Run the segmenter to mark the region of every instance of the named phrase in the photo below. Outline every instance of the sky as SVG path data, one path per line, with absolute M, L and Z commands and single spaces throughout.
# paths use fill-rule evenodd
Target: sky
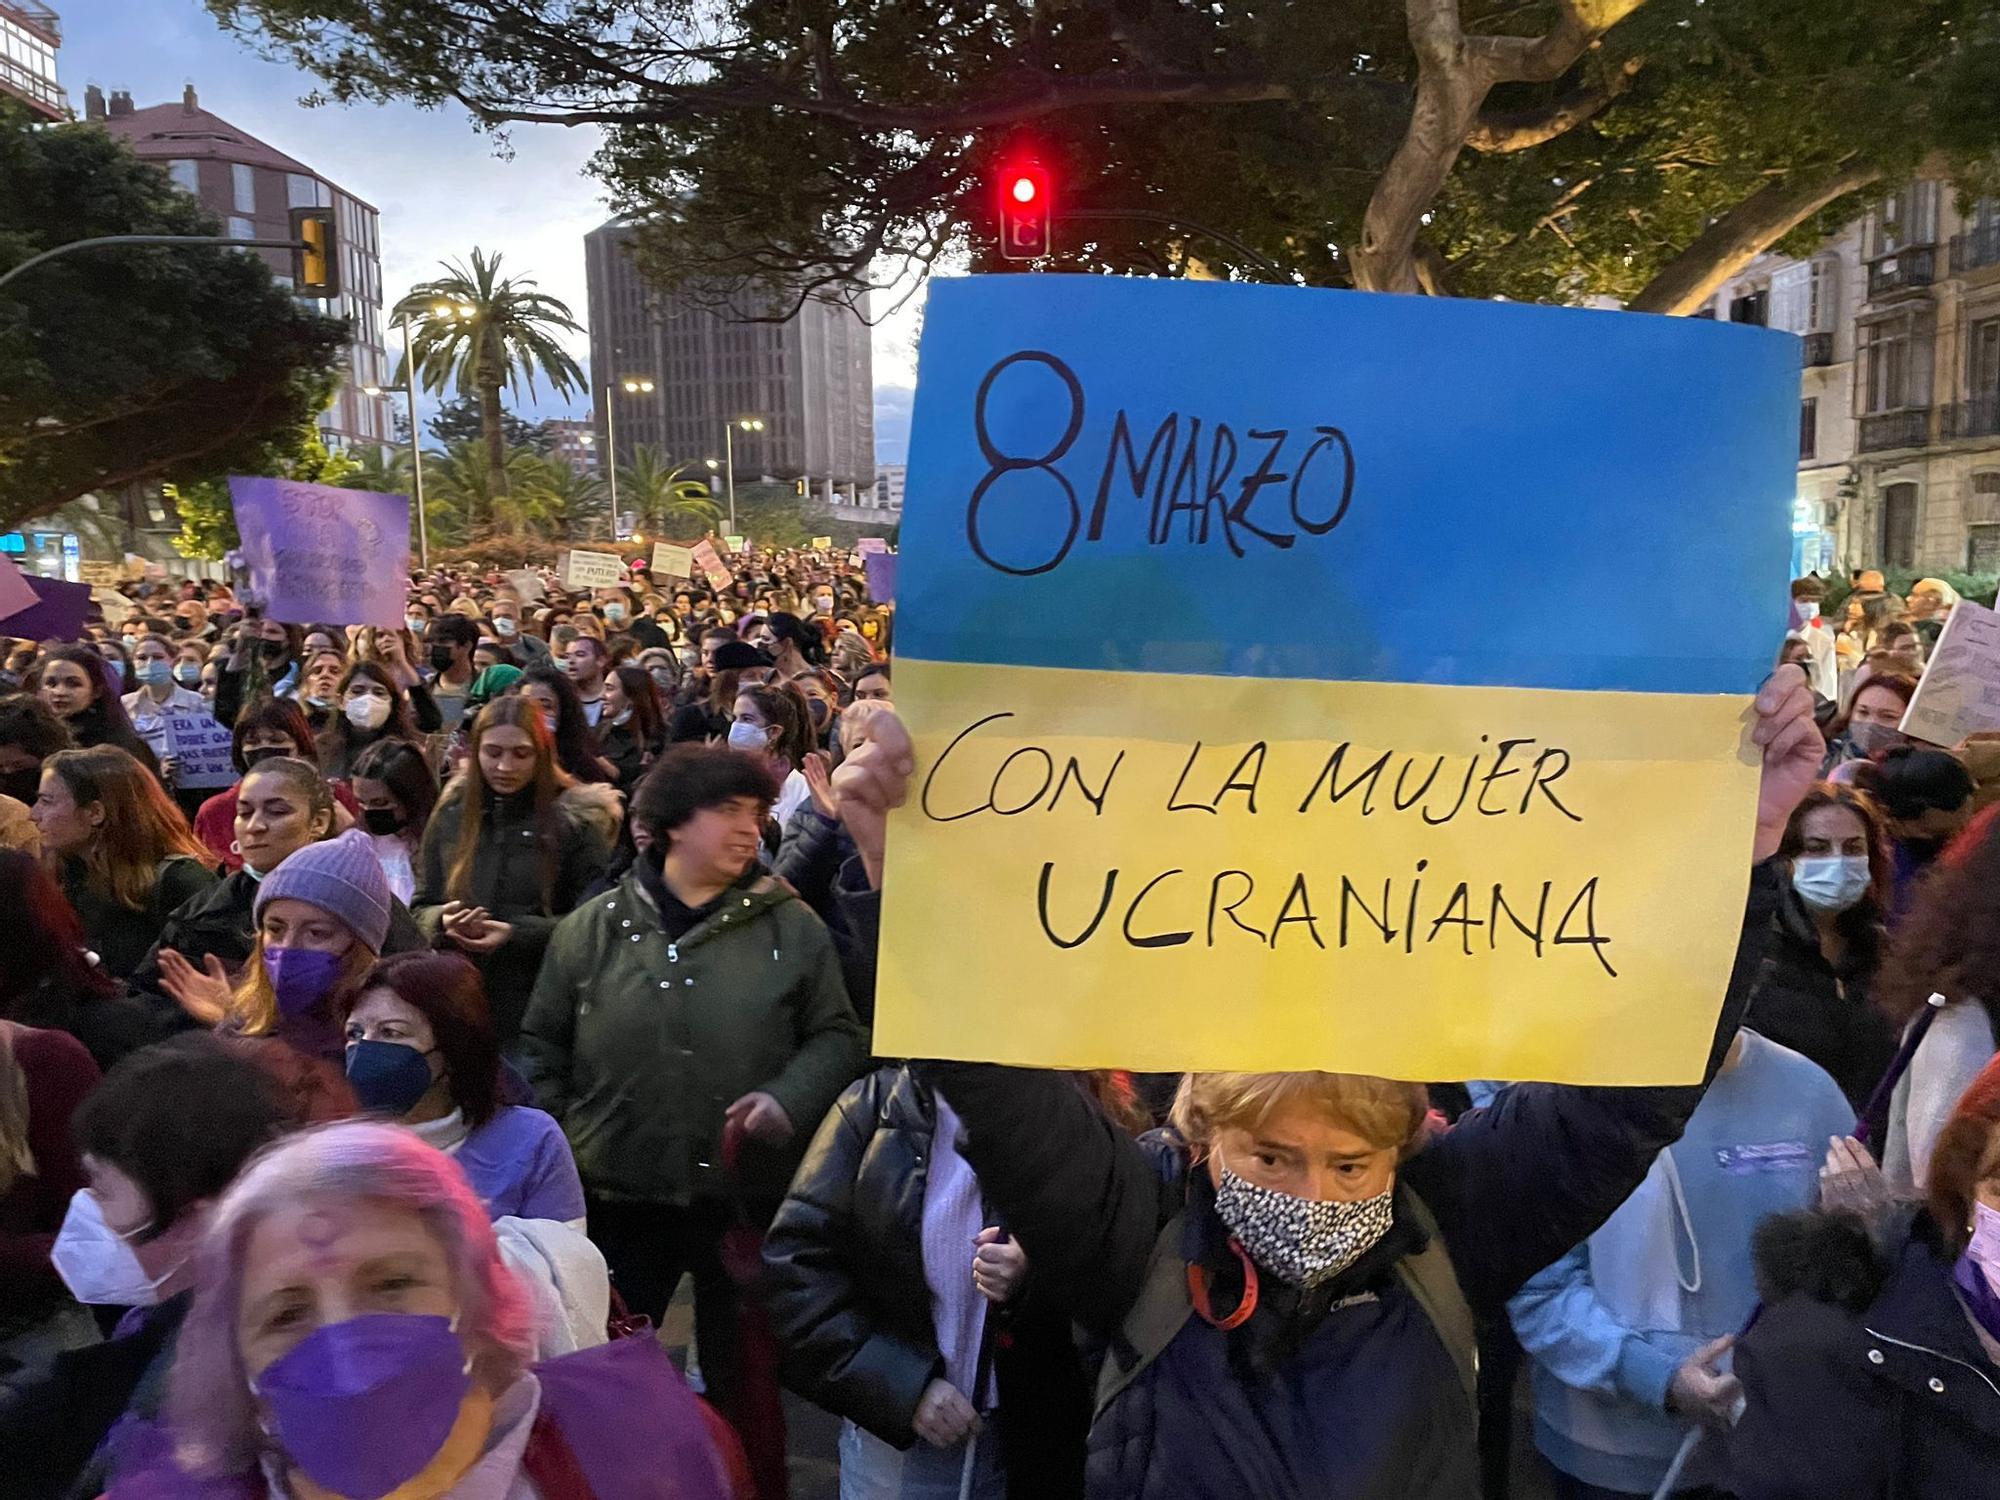
M 139 108 L 178 100 L 185 85 L 194 84 L 202 106 L 301 161 L 379 209 L 386 300 L 392 303 L 412 284 L 433 275 L 440 260 L 465 257 L 474 246 L 503 253 L 507 273 L 532 277 L 571 307 L 580 323 L 588 316 L 582 236 L 609 216 L 601 186 L 584 170 L 598 139 L 594 127 L 519 126 L 511 136 L 512 156 L 504 159 L 459 109 L 424 111 L 409 105 L 304 108 L 299 102 L 317 80 L 290 65 L 268 61 L 218 27 L 198 0 L 52 0 L 64 23 L 58 73 L 79 115 L 86 85 L 130 92 Z M 914 334 L 920 297 L 877 325 L 874 338 L 878 462 L 903 462 L 915 365 Z M 589 398 L 555 398 L 543 387 L 539 400 L 519 399 L 524 416 L 585 415 Z M 572 352 L 587 363 L 587 340 L 578 339 Z

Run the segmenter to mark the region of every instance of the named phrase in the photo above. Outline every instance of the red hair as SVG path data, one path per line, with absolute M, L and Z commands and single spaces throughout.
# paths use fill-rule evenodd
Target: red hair
M 1982 1180 L 2000 1178 L 2000 1158 L 1995 1148 L 2000 1145 L 2000 1055 L 1996 1055 L 1973 1081 L 1959 1101 L 1936 1142 L 1930 1165 L 1929 1211 L 1954 1253 L 1962 1252 L 1969 1238 L 1969 1225 Z

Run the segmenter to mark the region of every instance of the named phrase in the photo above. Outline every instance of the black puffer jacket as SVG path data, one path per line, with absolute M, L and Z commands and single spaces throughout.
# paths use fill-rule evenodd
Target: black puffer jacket
M 822 1123 L 765 1240 L 767 1305 L 783 1352 L 783 1377 L 789 1388 L 901 1449 L 918 1441 L 911 1422 L 926 1385 L 945 1374 L 933 1327 L 922 1249 L 922 1217 L 936 1122 L 935 1097 L 903 1066 L 888 1066 L 851 1084 Z M 988 1319 L 999 1395 L 998 1419 L 1010 1494 L 1025 1500 L 1059 1500 L 1082 1492 L 1083 1441 L 1089 1418 L 1089 1393 L 1061 1310 L 1028 1294 L 1001 1315 Z M 972 1247 L 966 1246 L 968 1282 Z
M 1740 1500 L 2000 1500 L 2000 1367 L 1988 1355 L 1949 1280 L 1954 1259 L 1927 1216 L 1892 1226 L 1877 1244 L 1858 1217 L 1814 1211 L 1771 1219 L 1757 1232 L 1756 1253 L 1764 1311 L 1735 1347 L 1734 1368 L 1743 1385 L 1747 1407 L 1729 1439 L 1730 1487 Z
M 1849 912 L 1841 925 L 1849 949 L 1838 971 L 1824 958 L 1815 924 L 1795 890 L 1788 883 L 1780 890 L 1769 950 L 1745 1022 L 1773 1041 L 1799 1052 L 1826 1069 L 1857 1109 L 1863 1106 L 1895 1054 L 1897 1037 L 1889 1021 L 1869 1005 L 1869 993 L 1880 963 L 1883 934 L 1879 919 L 1870 911 Z
M 1109 1500 L 1475 1500 L 1479 1485 L 1474 1408 L 1456 1382 L 1452 1348 L 1396 1267 L 1432 1243 L 1399 1195 L 1395 1226 L 1371 1254 L 1328 1286 L 1343 1288 L 1335 1300 L 1267 1291 L 1251 1321 L 1229 1334 L 1183 1308 L 1163 1351 L 1098 1411 L 1090 1436 L 1089 1496 Z M 927 1062 L 918 1074 L 949 1097 L 967 1128 L 965 1155 L 1042 1279 L 1089 1330 L 1119 1342 L 1143 1293 L 1181 1281 L 1149 1274 L 1156 1254 L 1207 1265 L 1223 1239 L 1204 1175 L 1178 1187 L 1054 1075 L 980 1065 Z M 1677 1139 L 1707 1084 L 1675 1088 L 1587 1088 L 1526 1084 L 1432 1136 L 1401 1166 L 1398 1183 L 1429 1209 L 1470 1312 L 1491 1319 L 1526 1279 L 1596 1230 L 1642 1181 L 1658 1152 Z M 1743 933 L 1708 1062 L 1711 1079 L 1736 1031 L 1763 959 L 1777 889 L 1768 864 L 1753 873 Z M 1183 1241 L 1174 1247 L 1161 1234 L 1185 1207 Z

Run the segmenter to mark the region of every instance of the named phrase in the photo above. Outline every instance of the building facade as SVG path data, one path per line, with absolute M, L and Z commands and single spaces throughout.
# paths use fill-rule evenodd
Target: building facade
M 310 304 L 349 321 L 351 334 L 344 381 L 318 425 L 330 447 L 369 447 L 393 441 L 390 399 L 366 394 L 366 386 L 387 387 L 393 367 L 387 355 L 377 210 L 308 167 L 203 108 L 191 84 L 177 103 L 138 108 L 128 93 L 115 92 L 106 98 L 95 85 L 86 90 L 86 118 L 127 141 L 141 158 L 162 166 L 178 185 L 197 197 L 234 237 L 287 239 L 290 235 L 290 210 L 295 207 L 333 207 L 341 253 L 339 298 Z M 262 255 L 281 284 L 290 286 L 291 252 L 277 249 L 248 252 Z
M 579 474 L 590 475 L 597 473 L 598 466 L 596 433 L 592 419 L 573 419 L 551 418 L 539 424 L 550 438 L 550 455 Z
M 51 122 L 68 118 L 66 95 L 57 80 L 57 56 L 62 39 L 58 14 L 38 0 L 0 0 L 0 91 L 21 101 L 35 114 Z
M 598 443 L 609 449 L 614 427 L 619 461 L 639 444 L 656 447 L 673 460 L 700 468 L 710 459 L 725 461 L 725 428 L 739 485 L 759 479 L 804 480 L 823 502 L 852 501 L 875 486 L 871 336 L 868 325 L 847 306 L 810 300 L 783 323 L 749 322 L 747 302 L 734 317 L 644 281 L 628 253 L 631 230 L 615 220 L 586 236 L 586 266 Z M 743 420 L 762 421 L 762 429 L 744 429 Z
M 1961 210 L 1948 183 L 1922 179 L 1879 203 L 1806 260 L 1763 256 L 1719 293 L 1706 316 L 1783 328 L 1802 338 L 1799 482 L 1793 520 L 1795 570 L 1879 568 L 2000 573 L 2000 200 L 1984 199 Z

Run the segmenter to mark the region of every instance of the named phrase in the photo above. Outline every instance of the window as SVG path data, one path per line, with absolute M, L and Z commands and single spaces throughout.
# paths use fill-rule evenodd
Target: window
M 232 164 L 232 203 L 236 212 L 245 215 L 254 215 L 256 208 L 255 175 L 253 168 L 244 164 Z
M 1767 323 L 1769 298 L 1768 290 L 1760 290 L 1732 299 L 1729 320 L 1734 323 L 1763 326 Z
M 1931 398 L 1931 365 L 1932 329 L 1928 314 L 1914 311 L 1861 326 L 1859 333 L 1863 371 L 1860 390 L 1866 414 L 1929 406 Z
M 256 237 L 255 225 L 250 219 L 239 216 L 231 216 L 227 222 L 227 230 L 229 237 L 237 239 L 247 239 Z
M 1917 515 L 1917 487 L 1913 482 L 1888 485 L 1882 492 L 1880 554 L 1883 565 L 1890 568 L 1909 568 L 1915 566 Z
M 198 163 L 191 159 L 175 159 L 167 162 L 168 174 L 176 186 L 189 193 L 199 195 Z
M 1805 398 L 1801 403 L 1799 438 L 1799 455 L 1801 460 L 1808 460 L 1816 457 L 1817 409 L 1817 398 Z
M 287 201 L 289 207 L 330 207 L 330 194 L 325 185 L 309 175 L 296 173 L 287 173 Z
M 1911 184 L 1900 194 L 1885 201 L 1876 217 L 1874 256 L 1890 255 L 1903 247 L 1935 244 L 1939 193 L 1937 183 L 1920 181 Z
M 1976 524 L 1968 527 L 1967 554 L 1967 571 L 1984 574 L 2000 572 L 2000 524 Z
M 2000 318 L 1989 318 L 1972 324 L 1969 332 L 1967 380 L 1968 393 L 1976 397 L 2000 392 Z

